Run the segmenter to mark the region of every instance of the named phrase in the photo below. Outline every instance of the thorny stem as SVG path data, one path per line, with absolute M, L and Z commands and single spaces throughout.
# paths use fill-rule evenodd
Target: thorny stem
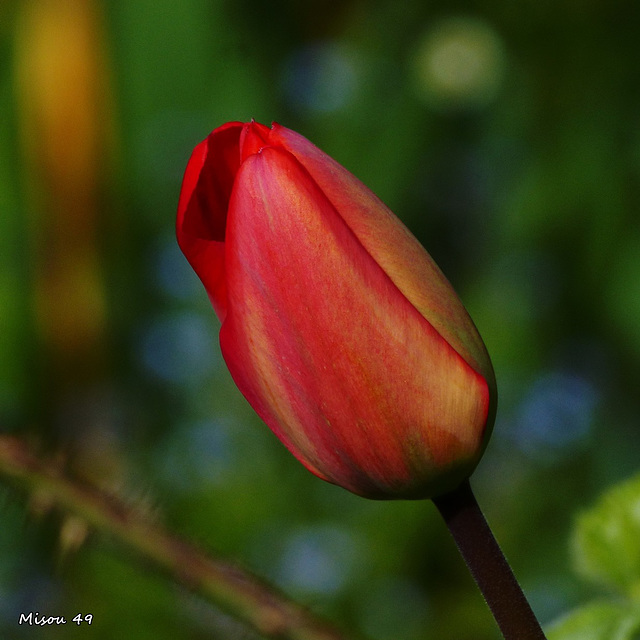
M 503 635 L 506 640 L 547 640 L 525 596 L 483 515 L 467 480 L 456 489 L 433 500 L 441 514 L 460 552 L 483 595 Z
M 88 523 L 134 550 L 137 554 L 208 600 L 254 628 L 265 637 L 281 640 L 348 640 L 347 636 L 314 616 L 303 607 L 241 568 L 207 554 L 163 529 L 161 525 L 116 497 L 64 477 L 56 467 L 37 458 L 22 441 L 12 436 L 0 435 L 0 474 L 31 491 L 44 493 L 59 506 L 78 515 Z

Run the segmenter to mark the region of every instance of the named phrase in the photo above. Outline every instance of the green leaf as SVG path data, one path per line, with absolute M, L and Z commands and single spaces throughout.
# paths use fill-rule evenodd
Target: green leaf
M 563 617 L 546 631 L 548 640 L 640 640 L 640 610 L 630 605 L 612 602 L 595 602 L 576 610 Z
M 572 554 L 577 571 L 592 581 L 611 587 L 632 598 L 637 598 L 640 594 L 640 475 L 614 487 L 603 495 L 593 507 L 579 516 L 572 541 Z

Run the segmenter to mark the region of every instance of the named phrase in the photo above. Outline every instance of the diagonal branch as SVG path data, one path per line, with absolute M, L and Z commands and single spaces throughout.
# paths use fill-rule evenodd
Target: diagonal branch
M 204 553 L 193 545 L 171 534 L 160 525 L 116 498 L 89 486 L 79 484 L 66 477 L 54 466 L 36 457 L 24 442 L 12 436 L 0 435 L 0 474 L 30 491 L 45 490 L 59 506 L 80 516 L 95 528 L 108 533 L 174 578 L 237 618 L 245 622 L 266 637 L 282 640 L 349 640 L 347 636 L 312 614 L 299 604 L 289 599 L 275 588 L 235 565 Z

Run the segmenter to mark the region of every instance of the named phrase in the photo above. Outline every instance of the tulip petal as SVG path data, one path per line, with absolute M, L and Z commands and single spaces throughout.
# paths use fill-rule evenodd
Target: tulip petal
M 224 258 L 224 244 L 226 229 L 227 208 L 235 176 L 240 163 L 239 140 L 244 124 L 233 122 L 217 129 L 195 148 L 186 169 L 179 202 L 176 232 L 179 245 L 191 265 L 202 281 L 218 316 L 222 320 L 226 312 L 226 288 Z
M 413 235 L 373 192 L 347 170 L 301 135 L 274 123 L 269 141 L 290 151 L 306 169 L 368 252 L 405 296 L 451 346 L 495 389 L 495 379 L 491 363 L 485 347 L 470 317 L 450 284 L 437 265 Z
M 383 252 L 369 235 L 385 228 L 392 234 L 385 242 L 401 241 L 401 248 L 412 250 L 410 241 L 388 221 L 377 203 L 369 231 L 355 230 L 353 203 L 324 184 L 330 177 L 306 157 L 304 164 L 282 148 L 267 147 L 247 158 L 238 170 L 229 205 L 225 243 L 228 302 L 220 337 L 223 355 L 235 382 L 253 407 L 288 448 L 316 475 L 368 497 L 425 497 L 453 487 L 471 472 L 481 455 L 490 399 L 488 384 L 476 368 L 460 339 L 453 349 L 442 334 L 452 332 L 432 325 L 393 279 L 393 261 L 402 258 Z M 363 208 L 370 207 L 370 197 L 344 178 L 336 168 L 337 182 L 347 186 Z M 434 294 L 447 322 L 446 303 Z M 382 252 L 387 263 L 383 269 L 377 262 Z
M 240 139 L 240 158 L 242 163 L 249 156 L 259 152 L 262 147 L 270 145 L 269 139 L 270 133 L 270 129 L 264 125 L 251 120 L 251 122 L 244 125 Z

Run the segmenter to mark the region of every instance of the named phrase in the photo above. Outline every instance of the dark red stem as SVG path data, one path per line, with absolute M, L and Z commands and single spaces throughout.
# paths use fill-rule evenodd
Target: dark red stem
M 525 596 L 480 509 L 467 480 L 461 486 L 448 493 L 433 499 L 487 603 L 503 635 L 506 640 L 547 640 Z

